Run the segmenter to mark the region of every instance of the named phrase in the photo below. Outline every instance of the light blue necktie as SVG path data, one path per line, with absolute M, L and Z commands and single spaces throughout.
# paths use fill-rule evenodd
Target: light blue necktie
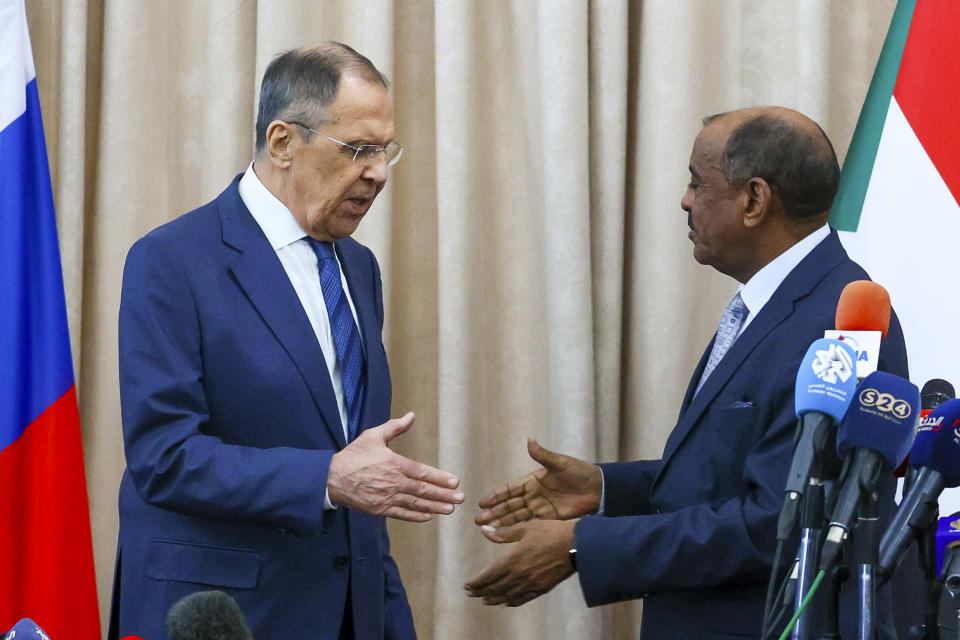
M 348 419 L 348 440 L 352 440 L 357 436 L 361 411 L 365 392 L 365 365 L 360 335 L 341 283 L 341 275 L 333 244 L 308 238 L 317 256 L 320 281 L 340 369 Z
M 695 392 L 699 391 L 709 376 L 736 340 L 745 319 L 749 312 L 738 291 L 729 304 L 723 314 L 708 361 L 705 367 Z

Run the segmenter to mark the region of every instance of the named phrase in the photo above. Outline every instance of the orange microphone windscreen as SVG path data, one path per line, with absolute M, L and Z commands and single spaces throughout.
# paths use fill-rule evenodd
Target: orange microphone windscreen
M 843 290 L 838 302 L 835 320 L 837 330 L 844 331 L 879 331 L 884 338 L 889 328 L 891 313 L 891 307 L 889 295 L 885 288 L 875 282 L 864 280 L 850 282 Z

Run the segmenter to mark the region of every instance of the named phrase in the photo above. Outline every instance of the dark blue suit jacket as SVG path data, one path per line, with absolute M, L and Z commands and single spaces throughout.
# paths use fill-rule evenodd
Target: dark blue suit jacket
M 794 386 L 798 368 L 809 345 L 834 326 L 837 302 L 844 285 L 869 276 L 847 256 L 835 232 L 818 245 L 789 275 L 726 354 L 695 397 L 694 392 L 712 345 L 708 346 L 689 384 L 677 423 L 666 444 L 662 460 L 602 464 L 606 489 L 604 517 L 584 517 L 576 527 L 579 578 L 589 606 L 643 597 L 642 637 L 655 640 L 759 637 L 766 586 L 771 567 L 778 513 L 782 504 L 795 433 Z M 907 364 L 902 332 L 895 316 L 881 350 L 880 368 L 906 378 Z M 844 637 L 856 637 L 856 604 L 845 595 Z M 883 590 L 878 611 L 882 623 L 892 622 L 888 590 Z M 893 477 L 884 483 L 884 510 L 888 518 L 893 504 Z M 849 582 L 846 591 L 854 596 L 857 582 Z
M 120 526 L 111 628 L 113 638 L 136 634 L 148 640 L 165 640 L 164 616 L 172 604 L 184 595 L 203 589 L 221 589 L 237 600 L 256 638 L 337 639 L 349 589 L 357 640 L 415 638 L 412 617 L 389 546 L 384 518 L 344 509 L 323 510 L 327 471 L 332 455 L 346 445 L 336 400 L 320 345 L 278 257 L 238 195 L 238 177 L 216 200 L 151 232 L 131 248 L 125 265 L 119 322 L 120 384 L 127 467 L 119 493 Z M 360 428 L 378 425 L 389 419 L 392 386 L 381 337 L 383 312 L 379 269 L 372 252 L 350 238 L 336 243 L 359 320 L 367 365 L 367 384 Z

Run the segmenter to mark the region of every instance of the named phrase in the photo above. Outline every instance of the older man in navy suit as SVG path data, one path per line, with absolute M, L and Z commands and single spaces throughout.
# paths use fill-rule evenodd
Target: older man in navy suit
M 120 316 L 120 382 L 127 469 L 119 492 L 120 526 L 110 635 L 164 640 L 163 618 L 171 605 L 186 594 L 215 587 L 237 600 L 256 638 L 407 640 L 415 638 L 412 616 L 388 543 L 384 516 L 417 522 L 450 512 L 464 499 L 455 476 L 392 453 L 387 444 L 412 426 L 413 414 L 390 421 L 391 380 L 381 336 L 384 317 L 379 269 L 373 254 L 350 237 L 387 180 L 387 171 L 403 151 L 394 139 L 393 109 L 384 78 L 369 60 L 344 44 L 332 43 L 285 52 L 270 64 L 263 79 L 256 130 L 256 160 L 212 202 L 151 232 L 132 247 L 125 266 Z
M 676 423 L 660 460 L 595 465 L 549 451 L 531 441 L 530 454 L 543 468 L 485 497 L 477 521 L 490 541 L 515 544 L 503 557 L 467 583 L 466 590 L 489 605 L 516 606 L 538 596 L 576 571 L 588 606 L 644 597 L 641 636 L 655 640 L 759 637 L 762 625 L 765 584 L 771 569 L 777 519 L 791 457 L 795 424 L 793 391 L 796 374 L 808 345 L 833 327 L 837 302 L 844 285 L 868 276 L 847 254 L 826 222 L 840 173 L 832 146 L 820 127 L 800 113 L 782 108 L 756 108 L 708 117 L 694 144 L 690 162 L 691 179 L 680 206 L 687 212 L 694 257 L 742 283 L 691 379 Z M 904 376 L 908 373 L 902 333 L 895 316 L 881 350 L 880 368 Z M 883 593 L 878 610 L 884 637 L 892 638 L 889 595 Z M 843 636 L 856 637 L 856 608 L 845 606 Z M 892 508 L 892 481 L 885 482 L 885 510 Z

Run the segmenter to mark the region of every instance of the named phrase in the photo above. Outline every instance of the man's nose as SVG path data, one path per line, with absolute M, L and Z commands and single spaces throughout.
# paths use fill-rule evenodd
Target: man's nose
M 693 196 L 692 195 L 692 189 L 688 187 L 682 196 L 680 205 L 682 210 L 689 213 L 691 209 Z
M 374 157 L 366 162 L 362 176 L 365 179 L 374 181 L 379 184 L 387 182 L 388 172 L 386 156 L 384 153 L 379 153 Z

